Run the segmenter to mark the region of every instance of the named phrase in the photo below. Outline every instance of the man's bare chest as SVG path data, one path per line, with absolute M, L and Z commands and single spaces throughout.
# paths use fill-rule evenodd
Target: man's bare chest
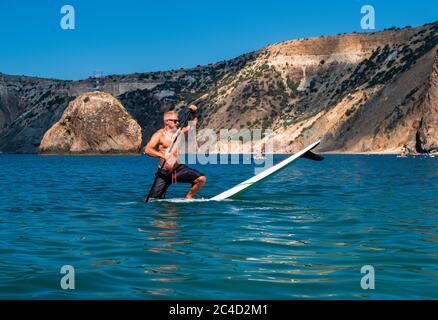
M 159 145 L 160 149 L 166 149 L 171 145 L 172 141 L 172 136 L 169 134 L 162 133 L 160 139 Z

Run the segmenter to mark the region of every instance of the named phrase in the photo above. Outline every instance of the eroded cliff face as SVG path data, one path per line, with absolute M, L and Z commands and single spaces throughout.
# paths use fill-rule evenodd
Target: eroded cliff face
M 337 102 L 330 107 L 320 111 L 314 116 L 297 124 L 300 128 L 287 128 L 283 134 L 293 134 L 298 135 L 295 143 L 306 144 L 320 137 L 325 141 L 320 150 L 326 151 L 345 152 L 360 152 L 399 153 L 405 145 L 410 153 L 434 151 L 420 141 L 432 140 L 436 139 L 436 134 L 430 129 L 423 136 L 428 138 L 418 139 L 421 124 L 432 123 L 437 120 L 433 112 L 436 106 L 430 92 L 434 91 L 431 84 L 433 78 L 432 73 L 436 51 L 436 47 L 419 58 L 408 68 L 395 76 L 391 80 L 373 86 L 368 82 L 344 96 Z M 407 58 L 402 57 L 403 61 L 408 61 Z
M 141 145 L 141 128 L 121 104 L 118 100 L 109 94 L 100 92 L 89 92 L 79 96 L 68 105 L 60 120 L 53 125 L 44 135 L 39 148 L 40 152 L 46 154 L 62 153 L 75 154 L 104 153 L 138 153 Z
M 434 62 L 431 75 L 428 81 L 426 91 L 421 102 L 421 114 L 420 125 L 417 134 L 417 148 L 419 152 L 438 152 L 438 45 L 435 49 L 435 53 Z
M 278 116 L 271 125 L 275 130 L 275 144 L 278 150 L 294 151 L 318 139 L 322 139 L 319 151 L 398 153 L 405 145 L 410 152 L 433 152 L 428 146 L 421 147 L 417 137 L 420 123 L 426 125 L 425 117 L 433 123 L 432 111 L 434 102 L 426 105 L 422 103 L 430 85 L 438 40 L 438 29 L 436 24 L 415 29 L 395 30 L 365 35 L 359 34 L 309 40 L 277 45 L 267 48 L 274 53 L 271 64 L 282 67 L 283 77 L 290 77 L 297 88 L 296 98 Z M 424 135 L 436 140 L 436 134 L 430 130 Z M 302 75 L 297 69 L 293 75 L 291 65 L 298 66 L 302 69 Z
M 296 40 L 271 45 L 263 49 L 233 59 L 202 67 L 161 72 L 109 76 L 78 81 L 62 81 L 0 75 L 0 152 L 35 152 L 44 133 L 60 118 L 68 103 L 82 93 L 96 89 L 116 96 L 142 127 L 143 144 L 162 123 L 162 112 L 170 110 L 179 110 L 189 102 L 206 93 L 209 97 L 199 102 L 201 116 L 200 127 L 214 130 L 227 129 L 274 129 L 275 152 L 291 152 L 318 139 L 322 139 L 319 151 L 352 152 L 399 152 L 405 145 L 410 152 L 433 152 L 437 146 L 436 117 L 436 55 L 438 40 L 438 22 L 419 27 L 389 30 L 383 32 L 352 34 Z

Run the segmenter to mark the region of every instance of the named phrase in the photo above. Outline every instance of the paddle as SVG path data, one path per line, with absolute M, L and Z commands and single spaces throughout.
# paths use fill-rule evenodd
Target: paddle
M 178 129 L 175 135 L 175 137 L 170 146 L 167 152 L 170 154 L 173 148 L 177 141 L 182 130 L 188 123 L 190 117 L 191 111 L 189 110 L 186 114 L 185 118 L 181 125 Z M 143 200 L 148 203 L 152 193 L 157 181 L 159 173 L 161 172 L 166 162 L 165 158 L 161 166 L 155 176 L 155 178 L 152 185 L 147 197 Z M 208 96 L 208 94 L 204 94 L 204 95 L 195 100 L 191 103 L 190 102 L 189 106 L 199 100 L 203 99 Z

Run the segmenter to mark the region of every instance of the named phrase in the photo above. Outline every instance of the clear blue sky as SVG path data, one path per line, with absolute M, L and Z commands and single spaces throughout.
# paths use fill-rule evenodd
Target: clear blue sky
M 360 22 L 361 18 L 360 7 L 370 3 L 376 9 L 376 30 L 392 27 L 416 26 L 438 20 L 438 0 L 399 1 L 394 0 L 364 1 L 355 0 L 307 1 L 254 0 L 250 1 L 208 0 L 163 0 L 159 1 L 109 0 L 0 0 L 0 73 L 19 74 L 65 79 L 81 79 L 92 75 L 94 70 L 101 70 L 104 75 L 112 74 L 154 71 L 207 64 L 231 58 L 263 47 L 271 43 L 298 38 L 357 31 L 361 33 Z M 60 9 L 65 4 L 74 5 L 76 12 L 76 30 L 61 30 L 60 25 L 61 16 Z

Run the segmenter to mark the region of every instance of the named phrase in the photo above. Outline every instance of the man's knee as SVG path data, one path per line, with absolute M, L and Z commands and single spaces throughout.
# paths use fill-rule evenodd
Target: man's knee
M 197 183 L 199 183 L 204 184 L 206 182 L 206 178 L 205 176 L 201 176 L 199 177 L 194 181 Z

